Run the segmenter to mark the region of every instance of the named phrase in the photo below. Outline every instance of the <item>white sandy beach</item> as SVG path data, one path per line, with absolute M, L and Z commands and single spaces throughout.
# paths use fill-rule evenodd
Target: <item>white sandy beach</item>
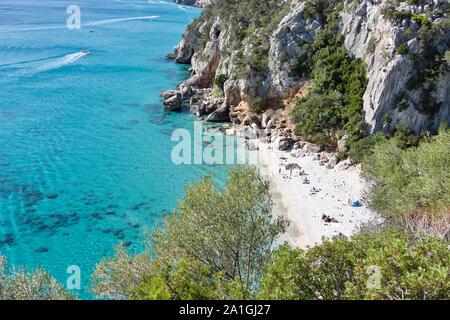
M 290 224 L 286 233 L 281 240 L 286 241 L 301 248 L 311 247 L 321 242 L 322 237 L 331 238 L 341 233 L 348 238 L 355 233 L 362 224 L 376 219 L 377 215 L 364 206 L 354 207 L 348 205 L 348 200 L 355 201 L 360 199 L 365 184 L 359 176 L 360 169 L 356 167 L 351 167 L 345 170 L 336 168 L 328 169 L 319 165 L 319 161 L 313 160 L 313 156 L 296 157 L 291 153 L 268 149 L 271 144 L 267 144 L 260 141 L 252 141 L 259 145 L 258 158 L 258 166 L 263 174 L 269 176 L 272 183 L 272 189 L 274 204 L 274 213 L 283 215 L 289 220 Z M 294 169 L 290 177 L 290 170 L 286 170 L 280 164 L 280 157 L 288 158 L 284 163 L 297 163 L 305 172 L 305 176 L 299 176 L 299 169 Z M 326 223 L 322 218 L 324 213 L 337 221 Z M 314 187 L 321 191 L 313 194 L 309 191 Z M 305 177 L 309 180 L 310 184 L 302 184 Z M 282 170 L 281 175 L 279 172 L 280 166 Z

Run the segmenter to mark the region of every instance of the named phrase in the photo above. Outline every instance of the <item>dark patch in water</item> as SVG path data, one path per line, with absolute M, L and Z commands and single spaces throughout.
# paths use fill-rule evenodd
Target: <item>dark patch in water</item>
M 0 167 L 6 167 L 10 165 L 10 163 L 0 163 Z
M 173 130 L 169 129 L 161 129 L 158 131 L 162 134 L 166 135 L 171 136 L 173 132 Z
M 39 223 L 38 227 L 38 231 L 43 231 L 49 229 L 49 226 L 41 222 L 42 223 Z
M 39 248 L 34 251 L 40 253 L 48 252 L 48 248 L 42 247 Z
M 135 125 L 139 123 L 139 121 L 137 120 L 128 120 L 127 123 L 131 125 Z
M 141 105 L 137 103 L 122 103 L 119 105 L 124 106 L 138 107 Z
M 58 197 L 58 194 L 54 193 L 49 193 L 51 194 L 46 194 L 45 197 L 49 199 L 54 199 Z
M 123 231 L 123 229 L 116 229 L 118 230 L 113 231 L 113 235 L 116 236 L 120 235 Z
M 131 130 L 131 128 L 120 126 L 117 126 L 113 127 L 114 129 L 126 131 L 127 130 Z
M 131 245 L 133 243 L 131 241 L 127 241 L 123 243 L 124 247 L 127 247 Z
M 157 114 L 162 114 L 163 106 L 160 104 L 145 104 L 143 110 L 144 112 L 150 115 Z
M 139 223 L 135 222 L 130 222 L 128 223 L 131 227 L 135 228 L 139 228 L 141 225 Z
M 162 126 L 163 125 L 170 124 L 173 122 L 163 119 L 165 118 L 158 118 L 154 119 L 151 119 L 150 118 L 149 123 Z
M 100 219 L 105 219 L 97 212 L 94 212 L 90 215 L 97 219 L 102 220 Z
M 44 198 L 44 196 L 42 192 L 36 189 L 30 191 L 24 192 L 20 198 L 21 202 L 22 201 L 28 202 L 24 205 L 27 207 L 29 207 L 35 205 L 36 203 Z
M 3 240 L 0 240 L 0 246 L 4 245 L 5 244 L 9 246 L 13 246 L 16 245 L 15 238 L 13 234 L 9 233 L 7 234 L 5 234 L 5 236 Z

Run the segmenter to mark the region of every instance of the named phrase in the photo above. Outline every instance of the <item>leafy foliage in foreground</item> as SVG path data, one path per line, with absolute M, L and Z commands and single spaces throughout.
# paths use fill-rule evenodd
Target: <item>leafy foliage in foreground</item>
M 264 299 L 404 299 L 448 299 L 448 294 L 450 287 L 448 276 L 450 253 L 447 247 L 449 243 L 436 238 L 424 236 L 416 239 L 402 232 L 390 228 L 380 233 L 363 233 L 355 237 L 351 241 L 347 239 L 328 241 L 307 251 L 282 246 L 275 252 L 273 260 L 268 267 L 261 284 L 261 289 L 258 297 Z
M 255 168 L 243 166 L 232 169 L 223 191 L 213 183 L 210 176 L 198 182 L 186 187 L 186 195 L 178 206 L 178 210 L 165 217 L 161 224 L 147 235 L 147 252 L 132 257 L 119 247 L 115 258 L 104 260 L 97 266 L 92 279 L 93 290 L 96 295 L 122 298 L 128 296 L 137 299 L 157 299 L 161 298 L 174 299 L 225 298 L 247 296 L 254 290 L 262 275 L 264 267 L 270 259 L 276 237 L 285 230 L 286 222 L 281 218 L 273 218 L 271 213 L 272 205 L 268 181 L 262 178 Z M 213 290 L 214 286 L 221 289 Z
M 187 188 L 185 197 L 178 210 L 164 220 L 162 224 L 148 236 L 148 250 L 144 253 L 132 256 L 119 247 L 114 258 L 104 259 L 96 268 L 92 281 L 96 295 L 143 300 L 162 299 L 373 299 L 447 299 L 449 290 L 448 271 L 450 259 L 447 240 L 427 235 L 418 235 L 403 231 L 399 228 L 390 228 L 380 231 L 364 232 L 352 238 L 328 240 L 308 250 L 294 249 L 285 244 L 274 251 L 274 239 L 285 227 L 283 221 L 273 219 L 270 214 L 271 202 L 267 182 L 259 176 L 254 169 L 244 167 L 230 171 L 230 178 L 224 190 L 217 188 L 209 177 Z
M 37 269 L 30 272 L 21 267 L 6 270 L 7 261 L 5 257 L 0 255 L 0 300 L 71 300 L 77 297 L 65 290 L 63 285 L 59 283 L 53 278 L 43 269 Z
M 420 209 L 450 207 L 450 173 L 448 169 L 450 165 L 450 131 L 444 123 L 439 130 L 439 134 L 428 141 L 423 141 L 416 147 L 402 149 L 399 145 L 397 139 L 392 139 L 376 144 L 373 149 L 373 154 L 367 157 L 363 163 L 363 177 L 372 185 L 365 196 L 372 208 L 387 216 L 395 216 L 405 212 Z

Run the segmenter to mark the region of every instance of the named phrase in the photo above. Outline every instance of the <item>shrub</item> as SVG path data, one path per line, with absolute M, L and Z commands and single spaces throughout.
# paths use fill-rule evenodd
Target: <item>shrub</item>
M 138 299 L 165 297 L 170 299 L 193 298 L 249 298 L 249 291 L 254 290 L 262 275 L 265 265 L 270 259 L 275 239 L 285 230 L 286 222 L 282 217 L 272 217 L 272 203 L 269 182 L 260 176 L 255 167 L 237 166 L 229 171 L 229 177 L 223 189 L 213 183 L 211 176 L 207 176 L 200 181 L 186 187 L 186 194 L 178 204 L 178 210 L 164 217 L 163 221 L 146 236 L 147 249 L 144 253 L 133 256 L 119 248 L 114 258 L 104 259 L 96 267 L 92 280 L 93 290 L 97 296 L 131 297 Z M 220 290 L 211 296 L 211 284 L 220 282 Z
M 215 85 L 222 90 L 223 90 L 224 83 L 228 80 L 228 76 L 224 74 L 220 74 L 215 77 L 214 82 Z
M 372 36 L 369 41 L 368 44 L 367 51 L 368 53 L 372 53 L 372 55 L 375 51 L 376 47 L 376 42 L 374 37 Z
M 424 140 L 416 147 L 405 148 L 408 144 L 409 136 L 407 131 L 399 129 L 393 139 L 380 142 L 373 147 L 373 154 L 364 159 L 362 175 L 370 185 L 365 196 L 371 208 L 378 211 L 386 216 L 395 216 L 406 212 L 411 212 L 417 209 L 422 209 L 448 207 L 450 203 L 450 174 L 448 168 L 450 164 L 450 132 L 443 123 L 439 131 L 439 135 L 429 140 Z
M 384 117 L 384 119 L 383 123 L 386 125 L 390 125 L 392 122 L 392 115 L 390 114 L 386 114 Z
M 365 157 L 371 154 L 374 146 L 378 143 L 383 142 L 386 138 L 384 133 L 380 131 L 375 134 L 376 135 L 360 138 L 356 137 L 354 140 L 349 142 L 349 150 L 347 154 L 353 161 L 359 163 L 363 161 Z
M 249 102 L 249 106 L 252 111 L 259 112 L 264 109 L 265 103 L 264 98 L 257 96 Z
M 22 267 L 14 268 L 6 270 L 7 261 L 5 257 L 0 255 L 0 300 L 71 300 L 76 299 L 76 296 L 65 290 L 63 285 L 59 283 L 44 270 L 40 269 L 29 271 Z
M 261 284 L 261 288 L 258 298 L 263 299 L 333 300 L 338 299 L 447 299 L 450 286 L 447 278 L 450 256 L 447 243 L 437 238 L 423 236 L 416 239 L 409 234 L 393 229 L 388 229 L 380 233 L 363 233 L 354 237 L 350 241 L 346 239 L 327 241 L 320 245 L 306 251 L 301 249 L 293 249 L 286 245 L 278 249 L 274 254 L 272 262 L 268 265 Z
M 347 155 L 345 151 L 342 151 L 338 152 L 336 156 L 337 162 L 339 162 L 347 158 Z
M 224 95 L 223 91 L 219 88 L 215 88 L 212 93 L 213 94 L 211 94 L 213 98 L 220 98 L 224 97 Z
M 296 128 L 296 133 L 313 142 L 327 143 L 331 142 L 329 137 L 339 131 L 343 131 L 350 134 L 358 136 L 363 133 L 363 120 L 361 114 L 363 103 L 363 96 L 367 83 L 364 63 L 359 59 L 352 59 L 348 54 L 343 44 L 343 36 L 337 35 L 338 23 L 338 16 L 330 15 L 327 19 L 328 23 L 322 31 L 317 35 L 312 43 L 303 45 L 307 47 L 302 56 L 296 70 L 301 75 L 307 74 L 312 81 L 313 86 L 307 96 L 298 100 L 293 111 L 293 116 L 297 123 Z
M 404 55 L 408 54 L 409 50 L 407 43 L 403 43 L 399 45 L 397 49 L 397 53 L 399 54 Z

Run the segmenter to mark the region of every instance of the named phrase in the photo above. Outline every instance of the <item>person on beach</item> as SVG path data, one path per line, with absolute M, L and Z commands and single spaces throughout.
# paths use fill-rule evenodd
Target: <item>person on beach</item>
M 352 204 L 350 197 L 348 200 L 348 205 L 351 206 Z

